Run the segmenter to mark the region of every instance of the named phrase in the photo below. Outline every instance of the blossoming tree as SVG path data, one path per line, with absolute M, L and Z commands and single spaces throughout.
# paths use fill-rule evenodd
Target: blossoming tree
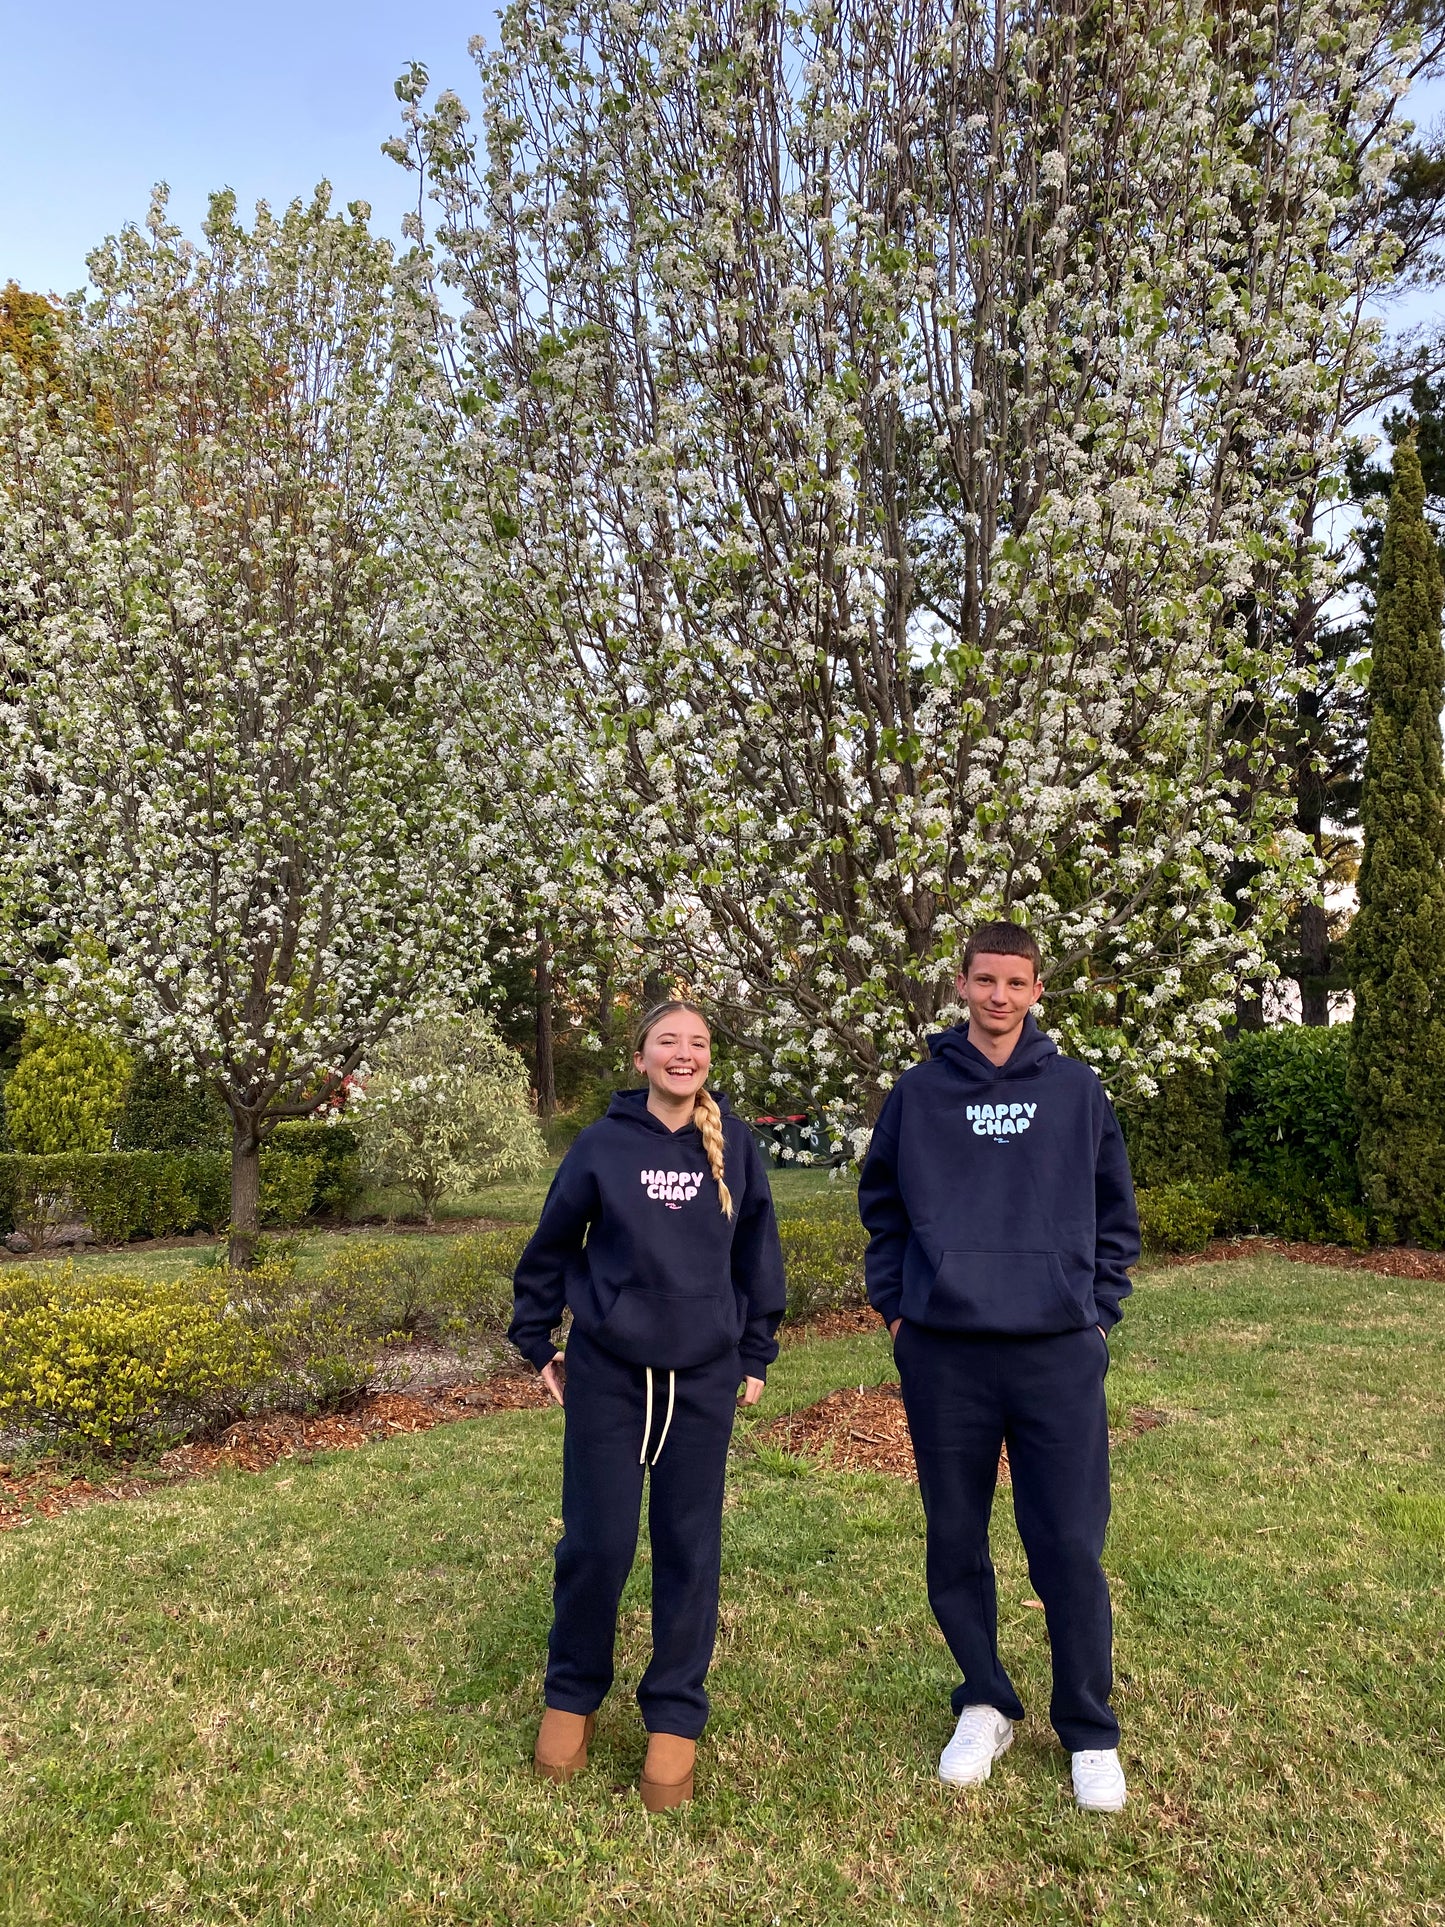
M 1198 0 L 1101 9 L 1082 0 L 851 0 L 784 7 L 775 0 L 516 0 L 482 69 L 478 128 L 449 93 L 427 108 L 419 69 L 401 83 L 408 131 L 394 145 L 436 197 L 438 258 L 468 304 L 454 348 L 472 477 L 461 514 L 478 637 L 506 624 L 527 670 L 509 731 L 483 718 L 484 759 L 565 788 L 588 826 L 576 883 L 630 914 L 774 1071 L 865 1114 L 948 1006 L 958 928 L 999 911 L 1031 921 L 1047 942 L 1054 1019 L 1079 1047 L 1143 1075 L 1196 1055 L 1232 1009 L 1232 989 L 1309 877 L 1309 854 L 1290 823 L 1287 724 L 1301 675 L 1291 623 L 1327 590 L 1300 509 L 1333 485 L 1344 404 L 1369 360 L 1366 301 L 1390 262 L 1383 212 L 1398 145 L 1393 113 L 1409 56 L 1407 10 L 1352 0 L 1286 0 L 1266 10 L 1220 9 Z
M 81 965 L 45 963 L 57 953 L 84 960 L 84 991 L 153 1053 L 203 1079 L 226 1103 L 233 1123 L 232 1262 L 249 1262 L 257 1229 L 259 1147 L 275 1123 L 323 1105 L 401 1014 L 442 984 L 472 940 L 486 798 L 457 783 L 446 720 L 443 631 L 419 574 L 407 509 L 428 454 L 416 397 L 424 374 L 412 343 L 423 307 L 358 207 L 333 214 L 326 193 L 243 227 L 227 194 L 214 197 L 203 246 L 188 245 L 156 199 L 146 233 L 130 228 L 91 257 L 95 299 L 71 303 L 60 338 L 66 376 L 43 407 L 10 379 L 0 400 L 0 561 L 10 610 L 3 646 L 10 885 L 32 943 L 29 976 L 62 1003 Z

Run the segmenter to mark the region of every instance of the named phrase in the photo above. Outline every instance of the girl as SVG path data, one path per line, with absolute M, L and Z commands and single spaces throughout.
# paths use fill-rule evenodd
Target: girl
M 709 1711 L 705 1683 L 717 1629 L 724 1471 L 740 1377 L 746 1405 L 759 1399 L 785 1303 L 782 1257 L 767 1175 L 748 1128 L 704 1088 L 710 1061 L 710 1030 L 698 1006 L 679 999 L 652 1009 L 636 1034 L 634 1062 L 648 1089 L 616 1093 L 605 1116 L 580 1134 L 555 1175 L 539 1224 L 516 1270 L 510 1339 L 539 1370 L 553 1399 L 565 1402 L 553 1332 L 567 1306 L 573 1314 L 566 1358 L 562 1537 L 556 1549 L 553 1619 L 542 1721 L 533 1758 L 539 1774 L 564 1782 L 585 1766 L 597 1709 L 611 1684 L 618 1603 L 636 1551 L 644 1468 L 651 1468 L 649 1527 L 653 1558 L 653 1656 L 637 1690 L 649 1743 L 640 1791 L 650 1812 L 691 1799 L 696 1745 Z

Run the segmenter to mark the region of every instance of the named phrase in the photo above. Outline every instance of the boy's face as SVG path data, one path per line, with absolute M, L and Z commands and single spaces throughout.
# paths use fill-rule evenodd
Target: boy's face
M 1027 958 L 981 952 L 975 956 L 967 974 L 958 976 L 958 992 L 968 1009 L 970 1022 L 992 1037 L 1003 1038 L 1020 1028 L 1027 1013 L 1041 998 L 1044 987 Z

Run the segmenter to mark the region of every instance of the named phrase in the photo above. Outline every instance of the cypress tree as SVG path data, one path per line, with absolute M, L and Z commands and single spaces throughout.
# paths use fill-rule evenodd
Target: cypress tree
M 1440 717 L 1445 697 L 1445 654 L 1441 641 L 1442 579 L 1437 547 L 1424 517 L 1424 479 L 1414 437 L 1397 446 L 1379 577 L 1369 689 L 1369 724 L 1361 803 L 1364 849 L 1359 875 L 1359 904 L 1349 943 L 1355 1001 L 1351 1089 L 1360 1124 L 1359 1164 L 1364 1197 L 1381 1236 L 1445 1244 L 1445 794 Z

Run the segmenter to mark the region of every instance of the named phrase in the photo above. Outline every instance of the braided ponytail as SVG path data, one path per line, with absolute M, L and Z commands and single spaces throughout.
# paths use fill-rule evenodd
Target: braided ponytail
M 704 1088 L 696 1094 L 693 1120 L 699 1131 L 717 1187 L 722 1211 L 728 1219 L 732 1219 L 734 1209 L 732 1197 L 724 1179 L 724 1160 L 725 1154 L 721 1112 L 715 1100 Z
M 698 1128 L 719 1195 L 721 1210 L 730 1221 L 734 1212 L 733 1199 L 724 1179 L 725 1151 L 721 1111 L 713 1098 L 704 1087 L 697 1092 L 694 1104 L 693 1122 Z M 634 1052 L 640 1056 L 650 1030 L 665 1016 L 681 1011 L 696 1016 L 707 1024 L 706 1016 L 699 1006 L 687 999 L 678 998 L 667 1000 L 653 1008 L 644 1017 L 635 1035 Z

